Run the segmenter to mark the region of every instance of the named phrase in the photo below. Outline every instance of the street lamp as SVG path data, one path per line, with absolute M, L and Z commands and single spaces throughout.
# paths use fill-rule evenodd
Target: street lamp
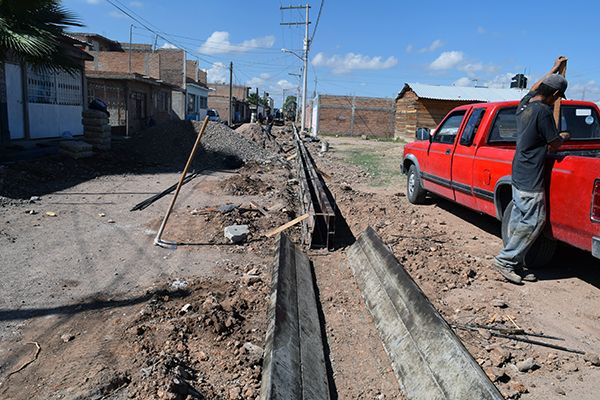
M 307 48 L 305 48 L 304 57 L 299 55 L 293 51 L 288 49 L 282 48 L 281 51 L 285 53 L 289 53 L 295 56 L 303 61 L 303 89 L 302 93 L 301 128 L 301 132 L 305 132 L 305 119 L 306 105 L 307 83 L 307 72 L 308 68 L 307 64 L 308 60 L 307 53 Z

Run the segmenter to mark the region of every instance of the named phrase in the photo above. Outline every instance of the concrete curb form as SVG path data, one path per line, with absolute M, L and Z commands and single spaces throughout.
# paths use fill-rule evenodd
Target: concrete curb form
M 417 285 L 396 259 L 390 250 L 372 228 L 368 226 L 348 252 L 348 258 L 351 268 L 374 320 L 399 382 L 407 398 L 421 400 L 448 399 L 503 399 L 501 394 Z
M 273 273 L 272 289 L 268 314 L 269 324 L 267 331 L 260 396 L 262 400 L 271 400 L 275 399 L 288 400 L 302 399 L 307 400 L 326 400 L 330 398 L 319 318 L 310 261 L 285 235 L 281 234 L 279 238 Z

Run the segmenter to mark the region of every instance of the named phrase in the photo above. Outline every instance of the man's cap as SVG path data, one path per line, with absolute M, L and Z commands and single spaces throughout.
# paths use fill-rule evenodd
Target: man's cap
M 551 74 L 545 78 L 542 82 L 545 85 L 554 89 L 558 91 L 561 97 L 565 98 L 565 92 L 567 88 L 568 84 L 567 80 L 563 76 L 559 74 Z

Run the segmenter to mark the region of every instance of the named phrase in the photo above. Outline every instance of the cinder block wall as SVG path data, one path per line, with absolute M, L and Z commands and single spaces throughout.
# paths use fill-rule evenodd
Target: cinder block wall
M 334 134 L 352 136 L 357 136 L 366 135 L 372 137 L 392 137 L 394 132 L 394 101 L 390 98 L 380 98 L 352 96 L 319 95 L 318 100 L 318 116 L 319 120 L 318 124 L 319 134 Z

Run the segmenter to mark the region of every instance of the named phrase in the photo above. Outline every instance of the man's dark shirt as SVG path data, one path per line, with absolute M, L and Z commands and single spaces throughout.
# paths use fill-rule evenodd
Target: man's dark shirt
M 529 192 L 536 192 L 543 191 L 544 165 L 547 152 L 547 144 L 559 138 L 558 132 L 551 107 L 539 101 L 529 102 L 535 93 L 530 91 L 521 101 L 516 111 L 517 131 L 516 151 L 512 166 L 512 184 L 519 190 Z

